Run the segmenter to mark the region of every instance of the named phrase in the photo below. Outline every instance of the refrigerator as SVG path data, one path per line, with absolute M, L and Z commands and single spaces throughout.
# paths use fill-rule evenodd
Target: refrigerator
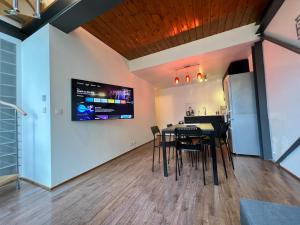
M 237 154 L 244 155 L 260 156 L 260 148 L 257 115 L 255 95 L 254 82 L 254 77 L 252 72 L 230 75 L 225 78 L 224 83 L 224 88 L 225 100 L 227 107 L 227 117 L 230 124 L 229 129 L 229 139 L 232 147 L 232 151 Z

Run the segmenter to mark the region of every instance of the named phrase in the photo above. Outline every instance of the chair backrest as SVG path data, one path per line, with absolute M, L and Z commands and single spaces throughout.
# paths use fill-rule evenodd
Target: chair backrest
M 160 134 L 160 130 L 159 130 L 158 126 L 152 126 L 151 129 L 153 136 L 155 137 L 156 134 Z
M 201 137 L 202 135 L 202 130 L 198 127 L 194 126 L 191 126 L 187 127 L 180 127 L 175 129 L 176 145 L 178 148 L 191 149 L 199 149 L 199 146 L 200 142 L 198 142 L 195 144 L 193 144 L 193 138 Z
M 167 124 L 167 127 L 169 127 L 173 126 L 173 124 Z
M 189 126 L 187 127 L 179 127 L 175 129 L 175 136 L 179 138 L 182 137 L 200 137 L 202 135 L 202 131 L 199 127 L 195 126 Z
M 216 136 L 220 138 L 222 138 L 226 137 L 227 132 L 229 127 L 229 124 L 227 123 L 220 123 L 216 129 Z

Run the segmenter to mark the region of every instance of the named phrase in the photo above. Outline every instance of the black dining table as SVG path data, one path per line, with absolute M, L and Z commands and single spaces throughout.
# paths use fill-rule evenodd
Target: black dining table
M 175 129 L 179 127 L 185 127 L 194 126 L 198 127 L 202 130 L 202 134 L 210 137 L 210 147 L 211 153 L 212 165 L 213 179 L 214 185 L 218 185 L 219 183 L 218 178 L 217 159 L 216 154 L 215 135 L 215 131 L 213 125 L 210 123 L 199 123 L 197 124 L 180 124 L 171 126 L 162 130 L 162 140 L 163 158 L 163 162 L 164 176 L 168 178 L 168 170 L 167 155 L 166 150 L 167 152 L 166 140 L 166 136 L 170 135 L 175 134 Z

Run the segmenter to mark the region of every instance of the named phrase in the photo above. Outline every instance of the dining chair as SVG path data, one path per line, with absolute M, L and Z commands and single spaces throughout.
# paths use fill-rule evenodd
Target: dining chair
M 190 152 L 192 156 L 192 158 L 196 159 L 199 158 L 201 152 L 202 154 L 202 169 L 204 186 L 205 184 L 206 186 L 205 171 L 204 153 L 203 144 L 201 138 L 195 139 L 197 137 L 201 137 L 202 135 L 202 130 L 199 128 L 195 126 L 190 126 L 192 127 L 180 127 L 175 129 L 176 154 L 175 155 L 175 180 L 177 181 L 178 178 L 177 173 L 180 177 L 181 173 L 181 167 L 183 170 L 182 161 L 182 156 L 181 151 Z M 196 167 L 197 169 L 197 160 L 195 160 Z
M 228 178 L 228 175 L 226 165 L 226 161 L 224 156 L 224 152 L 223 145 L 225 144 L 227 148 L 228 158 L 232 165 L 233 170 L 234 169 L 234 165 L 232 155 L 232 153 L 230 149 L 227 141 L 227 137 L 228 125 L 227 123 L 222 122 L 214 126 L 215 130 L 215 135 L 216 133 L 215 139 L 216 137 L 217 144 L 219 144 L 219 147 L 222 159 L 223 166 L 226 179 Z M 223 144 L 222 142 L 223 140 Z
M 229 127 L 229 123 L 222 123 L 220 126 L 219 134 L 218 136 L 220 147 L 221 149 L 223 145 L 225 145 L 227 149 L 227 152 L 230 163 L 231 161 L 231 165 L 234 171 L 235 167 L 234 166 L 233 156 L 233 153 L 228 141 L 228 137 L 227 135 Z M 223 140 L 223 144 L 222 142 Z
M 151 131 L 153 135 L 153 150 L 152 167 L 152 172 L 154 172 L 154 165 L 155 153 L 155 149 L 158 148 L 159 155 L 158 160 L 159 164 L 160 162 L 160 151 L 162 146 L 163 148 L 162 138 L 160 130 L 158 126 L 152 126 L 151 129 Z M 166 140 L 166 141 L 165 145 L 170 148 L 171 146 L 175 146 L 175 142 L 174 140 L 172 141 Z

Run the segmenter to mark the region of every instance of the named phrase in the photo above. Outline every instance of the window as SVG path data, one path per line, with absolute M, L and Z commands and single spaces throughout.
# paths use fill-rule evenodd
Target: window
M 12 109 L 5 106 L 0 106 L 0 176 L 10 174 L 17 173 L 17 159 L 18 155 L 17 148 L 17 129 L 15 111 Z M 0 100 L 11 103 L 16 104 L 16 96 L 17 58 L 16 44 L 5 40 L 0 38 Z

